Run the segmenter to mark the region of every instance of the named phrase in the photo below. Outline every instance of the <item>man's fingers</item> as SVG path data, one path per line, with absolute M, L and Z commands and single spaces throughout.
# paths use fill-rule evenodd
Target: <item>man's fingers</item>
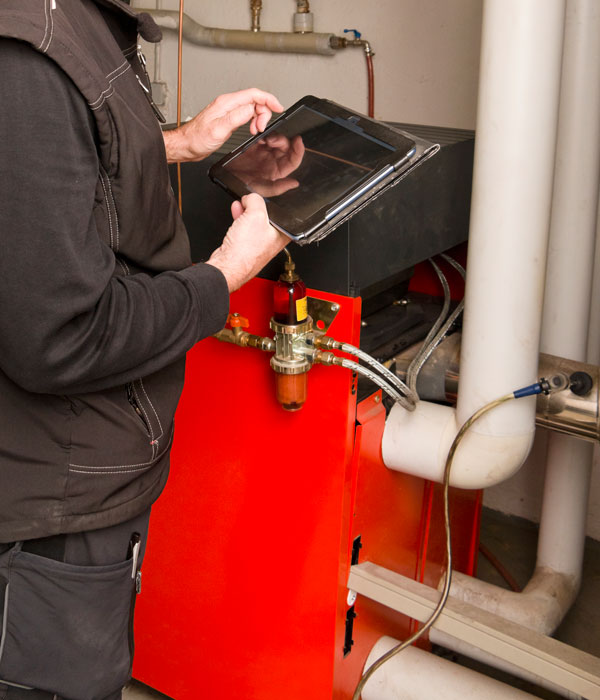
M 276 97 L 270 93 L 261 90 L 256 88 L 251 88 L 235 92 L 224 94 L 218 97 L 215 101 L 219 103 L 222 108 L 227 110 L 236 108 L 245 104 L 254 104 L 258 106 L 264 106 L 270 110 L 276 112 L 282 112 L 284 108 Z
M 249 193 L 251 194 L 244 195 L 241 199 L 241 205 L 244 211 L 252 212 L 257 211 L 263 211 L 266 215 L 266 206 L 263 198 L 259 194 L 255 193 Z
M 241 202 L 236 199 L 231 205 L 231 209 L 232 217 L 234 221 L 244 212 L 244 208 Z

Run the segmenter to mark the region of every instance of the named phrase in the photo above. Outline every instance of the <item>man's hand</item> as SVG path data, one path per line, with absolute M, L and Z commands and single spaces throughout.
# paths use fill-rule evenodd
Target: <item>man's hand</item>
M 264 130 L 273 112 L 283 112 L 283 105 L 271 94 L 255 88 L 245 90 L 219 96 L 195 117 L 178 128 L 163 133 L 168 162 L 184 162 L 201 160 L 217 150 L 231 135 L 238 128 L 250 120 L 250 132 L 254 135 Z
M 226 169 L 234 175 L 245 184 L 247 188 L 266 197 L 279 195 L 299 186 L 298 180 L 288 176 L 300 166 L 304 156 L 305 149 L 301 136 L 297 135 L 290 140 L 285 135 L 273 132 L 257 141 L 244 152 L 227 164 Z
M 227 281 L 230 293 L 235 291 L 252 278 L 277 254 L 289 243 L 289 239 L 270 225 L 264 201 L 258 194 L 251 193 L 232 203 L 231 210 L 234 221 L 228 230 L 220 247 L 213 252 L 207 263 L 220 269 Z

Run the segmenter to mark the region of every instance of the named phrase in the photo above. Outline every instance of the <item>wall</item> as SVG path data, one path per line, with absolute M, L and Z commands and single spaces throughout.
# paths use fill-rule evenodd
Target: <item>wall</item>
M 542 492 L 543 491 L 545 446 L 544 431 L 539 431 L 531 454 L 523 467 L 510 479 L 494 487 L 487 489 L 484 493 L 484 506 L 512 515 L 518 516 L 534 522 L 539 522 Z M 597 446 L 594 453 L 594 464 L 588 510 L 587 535 L 600 541 L 600 453 Z
M 475 118 L 482 0 L 380 0 L 376 2 L 361 0 L 311 0 L 310 5 L 315 17 L 315 31 L 342 35 L 345 28 L 357 28 L 372 45 L 375 52 L 375 116 L 380 119 L 474 129 Z M 359 111 L 367 112 L 367 81 L 364 53 L 356 48 L 342 50 L 333 57 L 268 54 L 197 47 L 186 42 L 184 46 L 183 93 L 182 116 L 192 116 L 218 94 L 256 85 L 275 93 L 286 107 L 307 93 L 326 97 Z M 245 29 L 250 27 L 249 0 L 185 0 L 185 12 L 204 26 Z M 296 5 L 295 0 L 264 0 L 260 27 L 266 31 L 290 31 Z M 167 82 L 169 90 L 169 121 L 175 121 L 176 79 L 176 32 L 166 31 L 161 50 L 161 77 Z M 156 7 L 158 2 L 163 9 L 178 9 L 178 0 L 133 0 L 134 7 Z M 152 75 L 154 48 L 146 44 L 144 48 Z

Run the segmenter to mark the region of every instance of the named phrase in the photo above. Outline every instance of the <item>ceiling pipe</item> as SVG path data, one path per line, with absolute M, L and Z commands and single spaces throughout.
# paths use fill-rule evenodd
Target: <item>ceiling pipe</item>
M 335 54 L 337 48 L 343 48 L 345 39 L 339 39 L 333 34 L 308 32 L 304 33 L 282 32 L 273 32 L 227 29 L 206 27 L 198 23 L 185 13 L 183 19 L 183 35 L 185 39 L 195 44 L 203 46 L 237 50 L 329 55 Z M 144 12 L 150 14 L 161 28 L 177 31 L 179 26 L 179 17 L 177 11 L 151 8 L 136 8 L 136 12 Z
M 408 647 L 399 654 L 392 658 L 376 671 L 366 684 L 361 696 L 363 700 L 420 700 L 424 698 L 444 698 L 444 700 L 490 700 L 534 700 L 534 696 L 416 647 Z M 366 667 L 368 667 L 389 650 L 398 645 L 398 641 L 390 637 L 382 637 L 375 644 L 367 660 Z
M 382 445 L 383 459 L 387 467 L 441 482 L 446 456 L 459 427 L 480 407 L 499 397 L 529 384 L 536 379 L 556 137 L 565 8 L 565 0 L 487 0 L 484 4 L 480 79 L 463 340 L 461 355 L 461 379 L 457 409 L 421 402 L 411 414 L 394 406 L 386 423 Z M 529 453 L 535 429 L 535 397 L 510 402 L 492 411 L 468 431 L 456 455 L 451 474 L 451 484 L 463 488 L 483 488 L 501 482 L 518 470 Z

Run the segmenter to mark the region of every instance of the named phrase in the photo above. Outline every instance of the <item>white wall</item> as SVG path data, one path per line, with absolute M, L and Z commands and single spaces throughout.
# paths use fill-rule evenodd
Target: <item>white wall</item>
M 315 31 L 342 35 L 345 28 L 357 28 L 372 45 L 375 52 L 375 116 L 380 119 L 474 129 L 475 117 L 482 0 L 310 0 L 315 19 Z M 183 117 L 193 115 L 218 94 L 256 85 L 274 92 L 286 107 L 306 94 L 316 94 L 362 112 L 367 112 L 367 79 L 363 50 L 355 48 L 342 50 L 332 57 L 271 54 L 214 49 L 194 46 L 186 42 L 184 48 Z M 250 28 L 249 0 L 185 0 L 185 12 L 202 25 L 241 29 Z M 264 0 L 260 27 L 266 31 L 290 31 L 296 5 L 295 0 Z M 176 79 L 176 34 L 166 30 L 161 49 L 161 72 L 169 87 L 169 121 L 175 121 Z M 133 0 L 134 7 L 156 7 L 158 1 L 163 9 L 178 9 L 178 0 Z M 145 44 L 144 49 L 151 69 L 154 49 Z
M 525 464 L 512 478 L 494 487 L 487 489 L 484 493 L 484 505 L 507 514 L 519 516 L 534 522 L 539 522 L 541 506 L 545 465 L 545 431 L 539 429 L 533 450 Z M 597 446 L 594 453 L 594 464 L 588 509 L 587 534 L 595 539 L 600 540 L 600 452 Z

